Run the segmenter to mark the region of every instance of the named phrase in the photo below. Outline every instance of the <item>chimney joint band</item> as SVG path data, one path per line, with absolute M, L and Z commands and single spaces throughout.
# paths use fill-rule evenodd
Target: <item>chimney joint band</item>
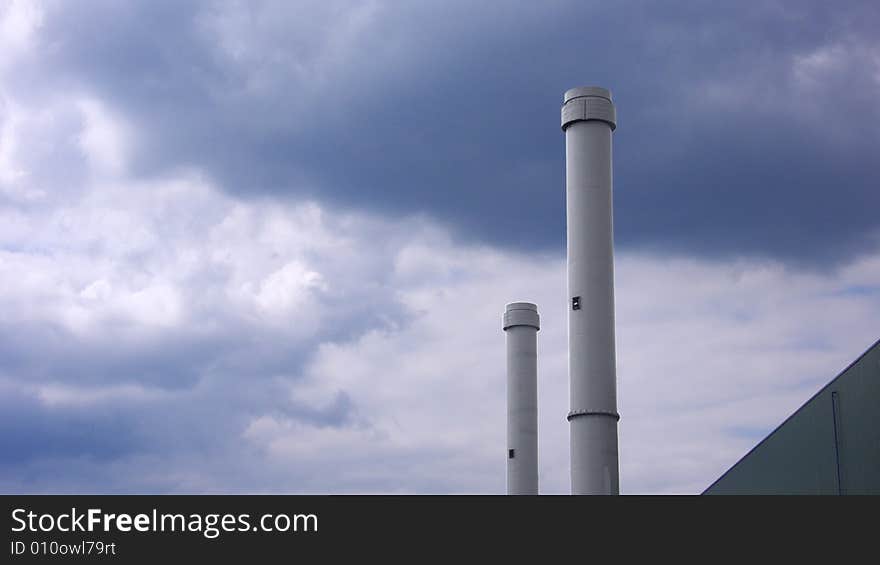
M 567 416 L 567 421 L 570 421 L 575 418 L 589 416 L 597 416 L 612 417 L 618 422 L 621 416 L 616 411 L 598 410 L 572 410 Z

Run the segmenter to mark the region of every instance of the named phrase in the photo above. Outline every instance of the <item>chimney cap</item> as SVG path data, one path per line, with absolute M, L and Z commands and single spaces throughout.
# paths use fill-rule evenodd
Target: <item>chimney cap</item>
M 585 86 L 581 87 L 577 87 L 567 90 L 564 95 L 564 103 L 565 103 L 575 98 L 584 97 L 597 97 L 604 98 L 610 101 L 614 101 L 612 99 L 611 91 L 605 88 L 594 86 Z
M 528 302 L 514 302 L 506 304 L 506 311 L 517 310 L 526 310 L 537 311 L 537 307 L 536 304 Z
M 539 331 L 540 327 L 540 318 L 538 313 L 536 304 L 528 302 L 513 302 L 506 305 L 502 321 L 502 327 L 505 331 L 511 327 L 518 326 L 525 326 L 532 327 Z

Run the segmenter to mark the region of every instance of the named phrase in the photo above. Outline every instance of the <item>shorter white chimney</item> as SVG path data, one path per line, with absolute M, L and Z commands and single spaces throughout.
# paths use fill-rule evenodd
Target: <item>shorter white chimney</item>
M 506 333 L 507 355 L 507 489 L 508 495 L 538 495 L 537 366 L 537 332 L 540 328 L 536 304 L 524 302 L 515 302 L 507 305 L 503 318 L 503 329 Z

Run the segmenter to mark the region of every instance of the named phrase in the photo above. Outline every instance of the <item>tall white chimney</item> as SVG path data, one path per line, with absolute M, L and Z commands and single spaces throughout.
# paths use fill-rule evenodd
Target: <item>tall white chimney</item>
M 597 87 L 581 87 L 568 90 L 564 96 L 561 124 L 566 143 L 566 210 L 567 232 L 570 405 L 571 494 L 619 494 L 618 435 L 619 416 L 617 412 L 613 275 L 612 172 L 612 133 L 616 127 L 616 113 L 609 90 Z
M 503 318 L 503 329 L 506 334 L 507 356 L 507 448 L 507 494 L 512 495 L 538 495 L 537 384 L 537 333 L 540 328 L 539 317 L 535 303 L 515 302 L 507 305 Z

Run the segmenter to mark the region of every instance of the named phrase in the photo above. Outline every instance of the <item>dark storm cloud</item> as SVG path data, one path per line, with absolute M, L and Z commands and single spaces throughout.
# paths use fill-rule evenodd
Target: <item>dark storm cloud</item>
M 464 235 L 521 247 L 560 247 L 564 240 L 563 137 L 557 126 L 561 93 L 582 82 L 607 85 L 615 92 L 620 122 L 616 140 L 617 241 L 624 246 L 668 247 L 711 254 L 759 254 L 810 261 L 852 257 L 868 245 L 880 199 L 871 151 L 878 140 L 876 9 L 871 3 L 826 4 L 789 2 L 719 5 L 715 3 L 545 3 L 539 8 L 528 4 L 384 6 L 363 16 L 364 5 L 252 4 L 233 11 L 223 4 L 106 3 L 66 5 L 46 19 L 45 36 L 56 38 L 42 53 L 70 81 L 80 81 L 123 110 L 142 134 L 135 165 L 144 175 L 189 163 L 203 167 L 228 191 L 242 195 L 263 194 L 307 195 L 342 206 L 369 207 L 388 213 L 428 212 L 456 224 Z M 792 68 L 799 58 L 836 45 L 845 51 L 821 70 L 812 91 L 798 90 Z M 850 132 L 841 139 L 822 134 L 828 113 L 810 114 L 806 98 L 832 109 L 836 128 Z M 727 106 L 700 103 L 705 93 L 723 97 Z
M 120 457 L 130 452 L 132 447 L 132 422 L 119 411 L 112 408 L 96 413 L 87 409 L 59 410 L 48 409 L 35 399 L 15 391 L 4 389 L 0 405 L 0 465 L 20 465 L 35 459 L 50 457 L 58 458 L 79 457 L 107 460 Z
M 336 427 L 351 425 L 355 410 L 347 396 L 341 392 L 331 405 L 321 408 L 292 405 L 286 401 L 283 387 L 266 382 L 241 390 L 242 375 L 217 375 L 199 389 L 178 396 L 142 397 L 134 395 L 50 404 L 10 387 L 0 388 L 0 491 L 35 492 L 166 492 L 178 489 L 201 491 L 212 486 L 227 491 L 241 489 L 260 490 L 260 482 L 250 475 L 259 475 L 263 470 L 248 468 L 250 458 L 258 456 L 241 434 L 255 412 L 272 414 L 313 425 Z M 185 467 L 199 468 L 198 481 L 188 486 L 178 473 Z M 237 386 L 240 392 L 232 396 L 227 392 Z
M 47 343 L 48 330 L 26 329 L 21 340 L 11 339 L 14 333 L 0 327 L 6 346 L 0 352 L 0 376 L 15 376 L 10 380 L 0 379 L 0 491 L 49 492 L 99 491 L 104 492 L 164 492 L 180 488 L 199 491 L 208 488 L 261 488 L 247 462 L 253 448 L 242 435 L 256 415 L 269 415 L 311 426 L 342 428 L 357 423 L 357 408 L 345 392 L 338 391 L 328 405 L 316 406 L 290 400 L 289 388 L 297 379 L 303 356 L 303 346 L 281 336 L 250 336 L 237 334 L 238 327 L 211 340 L 199 340 L 183 333 L 131 344 L 122 339 L 86 342 L 70 336 L 58 336 L 54 343 Z M 171 468 L 204 467 L 196 483 L 190 483 L 167 470 Z M 117 472 L 119 466 L 131 466 L 124 472 Z

